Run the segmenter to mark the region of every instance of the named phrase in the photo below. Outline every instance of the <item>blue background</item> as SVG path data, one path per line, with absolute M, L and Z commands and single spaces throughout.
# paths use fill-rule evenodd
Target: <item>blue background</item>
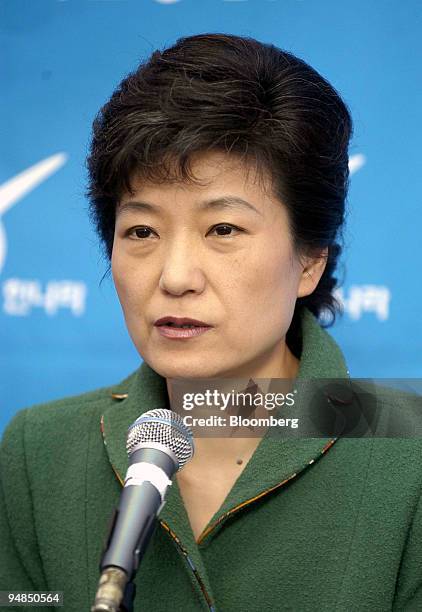
M 123 77 L 156 49 L 172 45 L 178 37 L 205 32 L 221 32 L 248 35 L 295 53 L 313 66 L 336 87 L 352 111 L 355 133 L 350 150 L 352 172 L 341 295 L 346 314 L 329 330 L 344 351 L 352 377 L 418 377 L 422 376 L 421 271 L 421 112 L 422 6 L 419 0 L 390 0 L 342 2 L 331 0 L 181 0 L 174 2 L 151 0 L 6 0 L 0 1 L 1 69 L 1 108 L 0 223 L 4 230 L 4 255 L 0 271 L 1 308 L 0 313 L 1 404 L 0 431 L 18 408 L 119 382 L 139 365 L 140 359 L 128 335 L 111 278 L 99 283 L 108 265 L 101 258 L 97 240 L 87 216 L 85 160 L 93 117 Z M 26 194 L 5 206 L 10 181 L 22 172 L 51 157 L 58 167 Z M 58 282 L 60 303 L 54 300 Z M 78 290 L 86 288 L 85 299 Z

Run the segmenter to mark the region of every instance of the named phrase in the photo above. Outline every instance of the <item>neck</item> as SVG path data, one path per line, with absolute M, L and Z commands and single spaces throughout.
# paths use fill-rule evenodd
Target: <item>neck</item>
M 218 457 L 218 462 L 221 469 L 228 465 L 239 464 L 244 466 L 252 455 L 262 437 L 263 433 L 260 437 L 227 437 L 223 438 L 211 437 L 200 437 L 194 436 L 195 442 L 195 455 L 191 462 L 197 467 L 205 468 L 209 466 L 215 466 L 215 458 Z M 269 379 L 274 378 L 295 379 L 299 369 L 299 361 L 285 343 L 285 347 L 281 368 L 259 368 L 247 370 L 242 374 L 236 376 L 245 379 Z M 171 404 L 174 398 L 173 379 L 166 379 L 167 390 L 171 409 L 177 409 Z M 266 394 L 270 381 L 260 381 L 259 385 L 262 392 Z M 245 391 L 239 387 L 238 391 Z

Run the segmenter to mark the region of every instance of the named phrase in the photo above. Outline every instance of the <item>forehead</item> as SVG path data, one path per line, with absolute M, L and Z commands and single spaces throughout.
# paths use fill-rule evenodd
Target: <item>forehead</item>
M 247 201 L 251 199 L 263 206 L 267 200 L 274 200 L 271 177 L 267 171 L 248 161 L 243 160 L 239 156 L 222 152 L 207 152 L 192 156 L 189 165 L 189 175 L 193 180 L 182 180 L 178 175 L 178 168 L 170 166 L 168 170 L 168 180 L 149 179 L 140 173 L 135 173 L 130 182 L 131 192 L 125 191 L 119 199 L 118 207 L 128 201 L 135 199 L 153 200 L 158 202 L 171 200 L 172 204 L 210 200 L 215 196 L 215 198 L 227 196 L 242 198 Z

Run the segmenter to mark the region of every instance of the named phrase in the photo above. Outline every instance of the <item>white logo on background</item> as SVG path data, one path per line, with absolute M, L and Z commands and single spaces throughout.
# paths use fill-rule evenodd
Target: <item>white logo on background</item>
M 384 321 L 388 319 L 389 315 L 389 307 L 391 299 L 391 294 L 390 290 L 387 286 L 379 285 L 352 285 L 349 289 L 347 299 L 341 287 L 335 291 L 335 297 L 341 301 L 348 315 L 354 320 L 359 320 L 364 312 L 371 312 L 375 314 L 380 321 Z
M 7 251 L 7 241 L 5 229 L 1 220 L 5 212 L 9 209 L 41 183 L 47 179 L 66 163 L 68 156 L 64 153 L 59 153 L 41 161 L 13 177 L 0 186 L 0 273 L 4 265 Z
M 6 314 L 13 316 L 26 316 L 31 314 L 33 308 L 42 308 L 48 316 L 54 316 L 60 308 L 68 308 L 74 316 L 81 316 L 85 310 L 85 305 L 87 289 L 85 283 L 79 281 L 65 280 L 52 280 L 47 282 L 44 289 L 39 280 L 12 278 L 5 281 L 2 288 L 4 300 L 3 309 Z M 5 230 L 1 220 L 3 214 L 24 197 L 61 168 L 66 163 L 68 156 L 64 153 L 58 153 L 39 162 L 10 179 L 0 187 L 0 273 L 4 265 L 7 251 L 7 240 Z
M 87 290 L 86 284 L 80 281 L 64 280 L 52 280 L 47 282 L 44 290 L 40 281 L 35 279 L 27 279 L 11 278 L 3 283 L 3 294 L 4 300 L 3 309 L 6 314 L 13 316 L 29 316 L 34 308 L 41 308 L 49 316 L 56 315 L 59 309 L 68 308 L 74 316 L 81 316 L 85 311 L 85 306 Z

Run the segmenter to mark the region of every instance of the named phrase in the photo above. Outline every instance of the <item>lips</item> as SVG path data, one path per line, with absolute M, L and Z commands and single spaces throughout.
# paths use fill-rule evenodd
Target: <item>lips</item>
M 185 317 L 181 317 L 165 316 L 155 321 L 154 325 L 159 327 L 162 326 L 177 327 L 181 328 L 183 326 L 190 326 L 204 328 L 212 327 L 212 326 L 202 321 L 190 318 Z
M 154 325 L 157 329 L 158 334 L 162 337 L 171 342 L 178 341 L 182 341 L 183 345 L 187 341 L 207 334 L 213 327 L 202 321 L 185 317 L 180 317 L 166 316 L 157 320 Z

